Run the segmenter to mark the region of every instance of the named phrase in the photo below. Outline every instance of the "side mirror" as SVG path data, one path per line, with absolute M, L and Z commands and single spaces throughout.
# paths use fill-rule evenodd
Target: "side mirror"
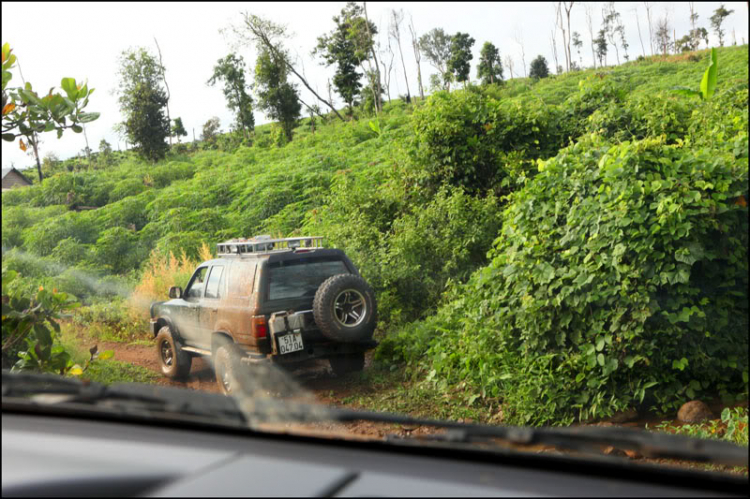
M 169 297 L 172 299 L 178 298 L 182 298 L 183 291 L 181 287 L 177 286 L 171 286 L 169 290 Z

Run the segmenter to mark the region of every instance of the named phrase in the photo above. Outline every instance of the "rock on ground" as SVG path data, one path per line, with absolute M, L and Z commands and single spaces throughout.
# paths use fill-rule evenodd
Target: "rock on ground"
M 700 401 L 694 400 L 686 403 L 679 409 L 677 419 L 682 422 L 689 423 L 699 423 L 707 419 L 712 419 L 714 415 L 706 404 Z

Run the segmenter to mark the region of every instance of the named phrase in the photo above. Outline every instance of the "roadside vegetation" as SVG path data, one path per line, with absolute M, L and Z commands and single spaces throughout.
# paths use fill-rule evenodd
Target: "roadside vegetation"
M 332 246 L 344 249 L 376 291 L 379 310 L 375 375 L 411 388 L 390 390 L 391 400 L 367 399 L 379 407 L 420 412 L 413 402 L 428 394 L 449 394 L 450 404 L 433 399 L 439 416 L 529 425 L 558 425 L 608 417 L 630 408 L 671 413 L 687 400 L 719 397 L 728 404 L 748 400 L 748 47 L 717 49 L 718 72 L 712 96 L 679 92 L 675 87 L 698 88 L 711 59 L 710 50 L 645 58 L 615 67 L 454 89 L 383 103 L 381 113 L 350 105 L 351 120 L 339 121 L 333 112 L 296 121 L 296 127 L 254 126 L 189 144 L 175 144 L 156 162 L 140 160 L 134 153 L 92 153 L 90 162 L 78 159 L 46 163 L 42 184 L 2 193 L 3 268 L 22 275 L 30 290 L 42 287 L 74 295 L 82 304 L 72 320 L 105 341 L 148 341 L 146 322 L 150 302 L 165 298 L 169 285 L 184 285 L 197 262 L 208 257 L 217 241 L 256 234 L 325 236 Z

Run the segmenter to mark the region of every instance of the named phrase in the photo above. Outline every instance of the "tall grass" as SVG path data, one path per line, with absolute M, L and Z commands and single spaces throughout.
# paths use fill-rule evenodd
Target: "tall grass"
M 170 287 L 177 286 L 184 288 L 195 269 L 201 262 L 213 259 L 212 251 L 204 241 L 199 249 L 199 261 L 192 260 L 183 251 L 179 257 L 170 252 L 166 256 L 156 251 L 152 251 L 141 278 L 128 300 L 128 306 L 135 315 L 148 318 L 151 302 L 168 299 L 168 292 Z

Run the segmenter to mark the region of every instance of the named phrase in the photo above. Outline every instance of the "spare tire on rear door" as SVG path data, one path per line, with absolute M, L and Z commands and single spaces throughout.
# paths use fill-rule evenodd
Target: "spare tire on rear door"
M 331 277 L 322 283 L 316 293 L 313 304 L 313 312 L 316 323 L 324 336 L 332 340 L 343 342 L 357 342 L 371 339 L 376 325 L 376 304 L 374 294 L 372 289 L 363 278 L 353 274 L 339 274 Z

